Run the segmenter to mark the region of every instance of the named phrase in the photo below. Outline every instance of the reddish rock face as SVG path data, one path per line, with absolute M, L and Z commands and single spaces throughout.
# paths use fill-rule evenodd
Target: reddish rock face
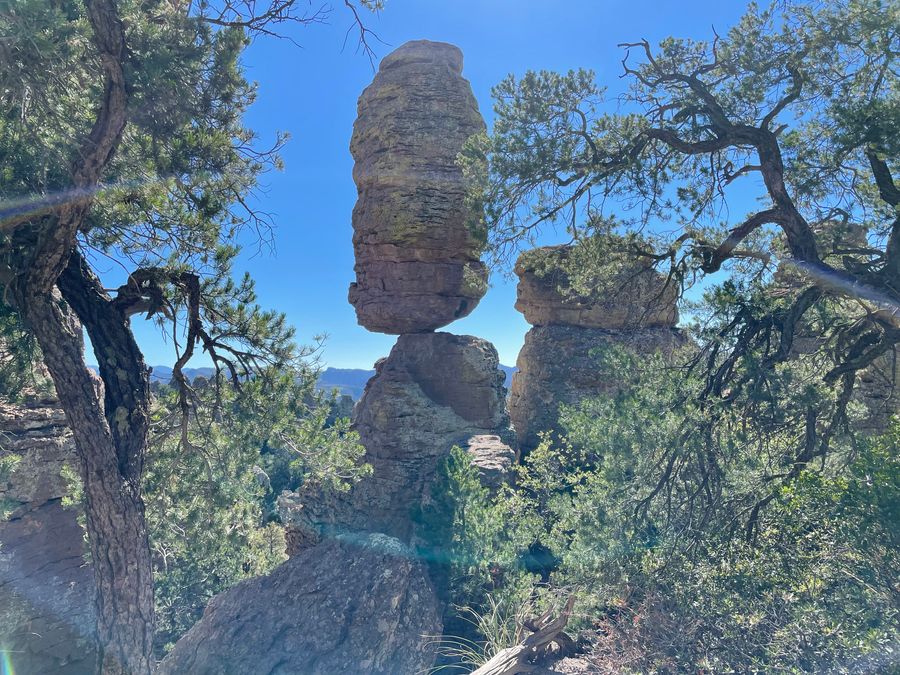
M 466 205 L 465 188 L 457 157 L 467 139 L 486 128 L 468 82 L 462 76 L 462 53 L 453 45 L 426 41 L 408 42 L 384 58 L 373 82 L 361 95 L 350 147 L 355 163 L 353 174 L 359 193 L 353 216 L 356 282 L 350 285 L 349 300 L 356 310 L 358 322 L 369 330 L 392 334 L 430 332 L 470 313 L 486 291 L 487 271 L 479 259 L 483 239 L 474 214 Z
M 355 486 L 349 496 L 351 507 L 345 522 L 352 528 L 384 532 L 405 541 L 413 540 L 415 526 L 410 515 L 424 503 L 439 466 L 454 445 L 464 446 L 471 436 L 479 434 L 502 434 L 508 427 L 503 382 L 496 351 L 489 342 L 475 337 L 437 333 L 428 335 L 402 335 L 386 360 L 381 361 L 354 413 L 353 423 L 366 450 L 365 461 L 373 466 L 373 474 Z

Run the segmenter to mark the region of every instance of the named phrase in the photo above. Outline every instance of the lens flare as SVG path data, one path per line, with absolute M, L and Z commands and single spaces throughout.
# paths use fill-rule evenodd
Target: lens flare
M 11 657 L 9 652 L 4 649 L 0 649 L 0 675 L 14 675 L 14 671 Z
M 123 181 L 123 182 L 62 190 L 54 193 L 21 197 L 0 202 L 0 232 L 13 228 L 30 218 L 38 217 L 62 206 L 85 201 L 117 189 L 135 189 L 145 186 L 164 184 L 172 178 L 163 176 L 156 176 L 141 180 Z M 201 177 L 206 174 L 196 173 Z

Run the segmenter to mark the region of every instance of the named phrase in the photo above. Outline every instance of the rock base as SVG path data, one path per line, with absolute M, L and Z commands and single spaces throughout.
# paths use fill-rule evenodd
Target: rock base
M 255 675 L 334 675 L 341 672 L 362 675 L 397 675 L 427 672 L 435 658 L 435 643 L 431 636 L 440 635 L 442 628 L 437 600 L 424 568 L 399 541 L 382 535 L 371 535 L 352 540 L 344 538 L 324 542 L 288 560 L 267 576 L 246 580 L 212 599 L 202 618 L 176 645 L 157 670 L 160 675 Z
M 524 344 L 517 361 L 518 371 L 514 374 L 510 392 L 509 407 L 510 417 L 518 439 L 520 452 L 526 454 L 540 443 L 540 431 L 558 432 L 559 406 L 565 404 L 574 404 L 584 399 L 615 392 L 619 383 L 607 379 L 599 368 L 592 350 L 611 345 L 623 346 L 639 354 L 649 354 L 660 351 L 669 354 L 686 343 L 684 337 L 674 328 L 648 328 L 620 331 L 575 326 L 554 325 L 533 327 L 526 335 Z

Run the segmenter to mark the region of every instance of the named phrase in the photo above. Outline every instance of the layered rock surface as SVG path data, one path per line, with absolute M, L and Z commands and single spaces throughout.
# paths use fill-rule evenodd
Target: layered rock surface
M 470 313 L 486 290 L 486 271 L 479 259 L 482 244 L 473 212 L 466 205 L 464 180 L 456 159 L 467 139 L 485 128 L 469 83 L 462 77 L 462 53 L 453 45 L 422 40 L 406 43 L 383 59 L 376 77 L 360 98 L 351 143 L 358 197 L 353 213 L 356 282 L 350 285 L 349 298 L 360 324 L 372 331 L 396 334 L 432 331 Z
M 379 534 L 364 537 L 326 541 L 286 561 L 269 575 L 244 581 L 212 599 L 200 621 L 180 640 L 158 669 L 159 675 L 240 675 L 251 673 L 330 675 L 341 673 L 364 673 L 374 675 L 393 675 L 426 672 L 434 660 L 435 642 L 427 637 L 440 634 L 442 627 L 436 597 L 423 567 L 399 541 Z
M 610 278 L 605 286 L 589 296 L 572 294 L 565 268 L 571 250 L 560 245 L 523 253 L 514 269 L 520 278 L 516 306 L 533 326 L 526 335 L 511 385 L 509 409 L 521 452 L 526 453 L 538 446 L 541 432 L 558 432 L 559 405 L 576 403 L 586 398 L 614 392 L 618 384 L 602 375 L 592 351 L 610 345 L 621 345 L 637 353 L 671 352 L 684 343 L 684 339 L 675 326 L 678 319 L 675 288 L 653 269 L 638 265 L 628 266 Z
M 493 492 L 497 491 L 502 485 L 512 483 L 512 468 L 517 458 L 516 453 L 510 445 L 497 435 L 486 435 L 482 434 L 473 436 L 466 442 L 465 449 L 472 463 L 478 470 L 481 484 Z
M 0 462 L 7 470 L 0 469 L 0 648 L 5 649 L 17 675 L 60 674 L 71 675 L 96 672 L 96 653 L 94 645 L 93 576 L 84 559 L 83 530 L 77 521 L 78 510 L 63 507 L 62 500 L 70 490 L 62 471 L 76 462 L 74 443 L 62 411 L 53 399 L 38 399 L 23 405 L 0 402 Z

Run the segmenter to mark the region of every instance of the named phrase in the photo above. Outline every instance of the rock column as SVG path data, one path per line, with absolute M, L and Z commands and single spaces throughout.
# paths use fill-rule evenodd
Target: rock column
M 463 176 L 456 160 L 467 139 L 485 128 L 469 84 L 462 76 L 462 53 L 453 45 L 423 41 L 409 42 L 385 58 L 372 84 L 362 94 L 351 143 L 359 198 L 353 214 L 357 280 L 349 292 L 360 324 L 371 330 L 401 335 L 388 357 L 379 362 L 352 419 L 366 450 L 366 460 L 373 468 L 373 476 L 355 487 L 345 501 L 332 511 L 328 527 L 343 530 L 385 533 L 407 543 L 415 544 L 414 515 L 426 499 L 437 468 L 453 445 L 467 446 L 471 436 L 508 435 L 505 395 L 496 349 L 480 338 L 431 331 L 471 312 L 486 290 L 486 271 L 480 260 L 479 216 L 467 207 Z
M 342 496 L 282 494 L 278 507 L 288 527 L 289 559 L 266 579 L 243 582 L 210 603 L 202 620 L 181 640 L 163 664 L 161 672 L 221 672 L 224 664 L 282 672 L 425 673 L 433 663 L 435 644 L 424 636 L 441 634 L 440 604 L 427 568 L 417 556 L 416 515 L 426 500 L 438 467 L 454 445 L 484 447 L 486 435 L 494 447 L 510 436 L 503 383 L 495 348 L 483 339 L 433 331 L 472 311 L 486 289 L 486 271 L 479 259 L 481 244 L 475 217 L 467 208 L 462 174 L 455 161 L 467 138 L 485 128 L 468 82 L 461 77 L 462 55 L 453 45 L 421 41 L 406 43 L 384 59 L 372 84 L 363 92 L 351 143 L 359 197 L 353 215 L 356 281 L 348 293 L 360 324 L 370 330 L 400 335 L 389 356 L 379 361 L 352 418 L 374 472 Z M 261 626 L 244 618 L 248 602 L 260 607 Z M 272 634 L 294 642 L 292 646 L 273 643 Z
M 361 95 L 351 143 L 359 198 L 353 213 L 357 281 L 351 285 L 349 300 L 354 305 L 359 323 L 370 330 L 400 335 L 388 358 L 380 360 L 352 417 L 374 474 L 354 487 L 349 494 L 323 506 L 319 500 L 283 498 L 281 504 L 295 528 L 293 540 L 308 543 L 320 537 L 351 533 L 381 533 L 415 546 L 415 514 L 426 500 L 435 472 L 453 445 L 468 447 L 472 438 L 494 437 L 497 446 L 510 439 L 502 376 L 495 347 L 478 338 L 431 331 L 471 312 L 486 289 L 486 271 L 479 258 L 478 216 L 467 207 L 463 177 L 456 160 L 467 139 L 485 128 L 468 82 L 462 77 L 462 56 L 456 46 L 417 40 L 404 45 L 385 58 L 373 82 Z

